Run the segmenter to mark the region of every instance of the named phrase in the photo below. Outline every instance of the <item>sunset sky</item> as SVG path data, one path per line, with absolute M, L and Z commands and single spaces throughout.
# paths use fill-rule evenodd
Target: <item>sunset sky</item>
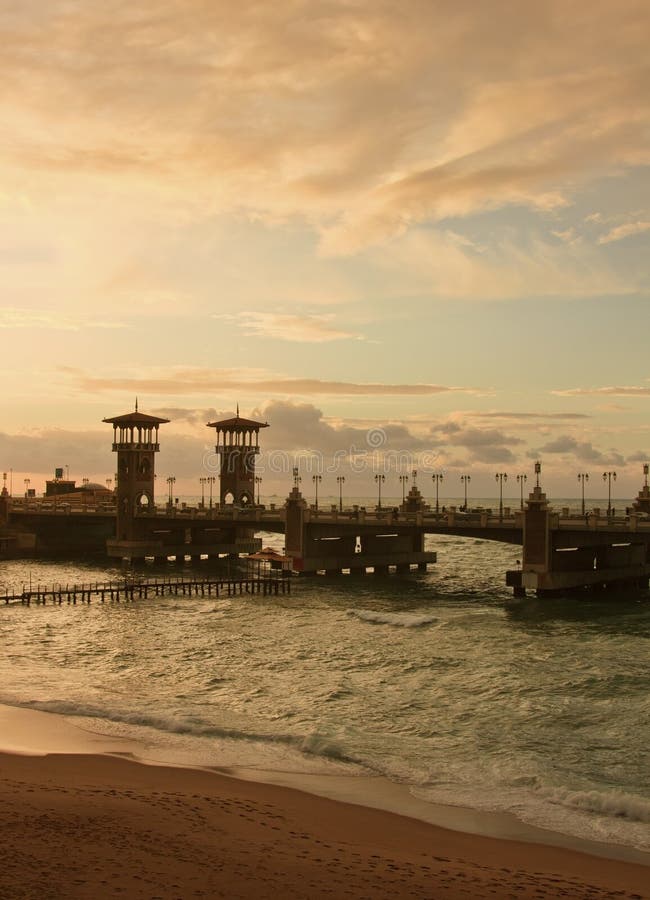
M 577 472 L 590 472 L 593 496 L 603 495 L 602 470 L 617 470 L 620 497 L 636 494 L 650 453 L 650 366 L 648 351 L 650 272 L 650 6 L 646 0 L 410 0 L 120 1 L 0 0 L 2 140 L 0 144 L 2 407 L 0 466 L 40 490 L 56 466 L 70 466 L 70 477 L 102 480 L 114 472 L 110 427 L 100 421 L 134 407 L 172 419 L 161 431 L 160 476 L 175 474 L 181 491 L 192 492 L 206 471 L 213 434 L 204 423 L 235 412 L 269 421 L 263 447 L 314 472 L 314 451 L 323 452 L 324 493 L 336 493 L 334 468 L 360 493 L 373 494 L 372 472 L 384 453 L 418 467 L 423 480 L 444 471 L 444 495 L 460 495 L 459 474 L 469 473 L 478 496 L 495 494 L 495 472 L 509 473 L 508 493 L 517 494 L 515 478 L 540 458 L 549 495 L 578 495 Z M 267 462 L 263 492 L 288 490 L 291 472 L 270 472 Z M 373 464 L 355 474 L 348 463 L 371 452 Z M 398 495 L 397 473 L 388 473 L 386 492 Z

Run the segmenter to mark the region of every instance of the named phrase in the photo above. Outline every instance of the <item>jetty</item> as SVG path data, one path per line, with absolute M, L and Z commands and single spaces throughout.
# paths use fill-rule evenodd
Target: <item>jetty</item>
M 505 572 L 506 583 L 518 597 L 534 590 L 539 596 L 576 591 L 627 588 L 646 591 L 650 584 L 650 464 L 643 465 L 644 483 L 631 507 L 616 512 L 610 491 L 616 472 L 602 473 L 608 487 L 607 509 L 585 507 L 583 472 L 581 512 L 552 508 L 540 483 L 541 461 L 534 462 L 535 486 L 524 499 L 525 474 L 517 477 L 520 487 L 518 509 L 503 504 L 503 486 L 508 474 L 498 472 L 499 509 L 470 508 L 467 496 L 468 476 L 464 476 L 465 497 L 462 506 L 440 506 L 438 491 L 440 473 L 433 474 L 435 506 L 427 502 L 416 482 L 417 470 L 401 477 L 402 501 L 393 506 L 382 505 L 383 473 L 376 472 L 377 505 L 344 507 L 343 476 L 337 476 L 340 502 L 323 506 L 317 499 L 322 475 L 313 475 L 314 503 L 303 496 L 298 466 L 292 468 L 293 484 L 282 506 L 261 504 L 255 460 L 260 451 L 258 433 L 269 425 L 239 416 L 207 424 L 216 430 L 215 454 L 220 458 L 220 476 L 201 476 L 201 502 L 191 508 L 174 497 L 175 475 L 167 476 L 168 495 L 165 503 L 155 503 L 155 463 L 159 448 L 159 427 L 169 420 L 139 412 L 135 411 L 103 420 L 112 425 L 116 476 L 114 492 L 86 484 L 81 492 L 57 469 L 44 497 L 38 501 L 26 484 L 25 498 L 14 498 L 4 484 L 0 497 L 0 555 L 1 559 L 56 556 L 85 557 L 100 553 L 124 565 L 145 563 L 199 566 L 205 560 L 250 560 L 260 565 L 309 577 L 322 573 L 328 576 L 424 572 L 437 561 L 437 553 L 424 542 L 429 535 L 447 535 L 521 545 L 519 568 Z M 231 583 L 181 578 L 169 589 L 182 593 L 224 590 L 261 593 L 275 591 L 275 582 L 246 578 Z M 155 580 L 151 586 L 119 584 L 119 597 L 146 596 L 157 589 Z M 84 589 L 69 592 L 71 597 L 117 597 L 118 587 L 103 586 L 90 593 Z M 262 549 L 262 534 L 282 535 L 283 553 Z M 59 598 L 61 591 L 37 592 L 38 602 Z
M 93 598 L 101 602 L 126 602 L 164 596 L 186 596 L 217 597 L 253 594 L 265 596 L 291 593 L 291 577 L 285 573 L 272 573 L 259 576 L 204 578 L 168 577 L 148 579 L 137 579 L 127 578 L 105 582 L 43 586 L 23 586 L 20 591 L 11 591 L 7 588 L 2 599 L 5 605 L 16 604 L 28 605 L 63 604 L 89 604 Z

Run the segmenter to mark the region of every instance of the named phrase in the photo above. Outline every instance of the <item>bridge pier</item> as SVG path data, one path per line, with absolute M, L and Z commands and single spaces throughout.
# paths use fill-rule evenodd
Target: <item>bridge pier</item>
M 359 508 L 343 513 L 324 515 L 308 507 L 296 483 L 285 504 L 285 553 L 292 558 L 294 570 L 302 574 L 321 572 L 328 574 L 340 574 L 344 569 L 355 575 L 362 574 L 371 568 L 377 575 L 385 575 L 393 568 L 400 573 L 408 573 L 416 564 L 420 571 L 426 571 L 427 564 L 436 562 L 436 554 L 424 550 L 425 527 L 421 515 L 412 515 L 405 521 L 400 521 L 399 513 L 391 508 L 374 510 L 371 514 Z
M 551 510 L 541 489 L 537 486 L 530 495 L 524 515 L 522 569 L 506 572 L 506 585 L 513 587 L 515 596 L 524 596 L 527 590 L 535 590 L 540 597 L 587 588 L 597 590 L 626 587 L 637 589 L 647 588 L 650 577 L 650 532 L 637 530 L 637 523 L 621 523 L 607 518 L 599 530 L 599 514 L 572 520 L 565 516 L 561 522 L 559 516 Z

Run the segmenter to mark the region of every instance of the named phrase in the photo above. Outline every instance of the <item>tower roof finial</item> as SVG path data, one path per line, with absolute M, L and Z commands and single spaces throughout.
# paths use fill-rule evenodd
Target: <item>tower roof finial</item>
M 239 404 L 237 401 L 236 414 L 237 418 L 239 418 L 240 417 Z
M 138 412 L 138 399 L 136 395 L 135 404 L 135 411 Z

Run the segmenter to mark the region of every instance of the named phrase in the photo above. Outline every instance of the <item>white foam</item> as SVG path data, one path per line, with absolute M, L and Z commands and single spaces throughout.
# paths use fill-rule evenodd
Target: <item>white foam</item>
M 540 789 L 540 793 L 552 803 L 566 807 L 573 808 L 601 815 L 625 819 L 635 822 L 650 823 L 650 800 L 615 791 L 610 792 L 586 791 L 573 791 L 562 788 L 547 789 Z

